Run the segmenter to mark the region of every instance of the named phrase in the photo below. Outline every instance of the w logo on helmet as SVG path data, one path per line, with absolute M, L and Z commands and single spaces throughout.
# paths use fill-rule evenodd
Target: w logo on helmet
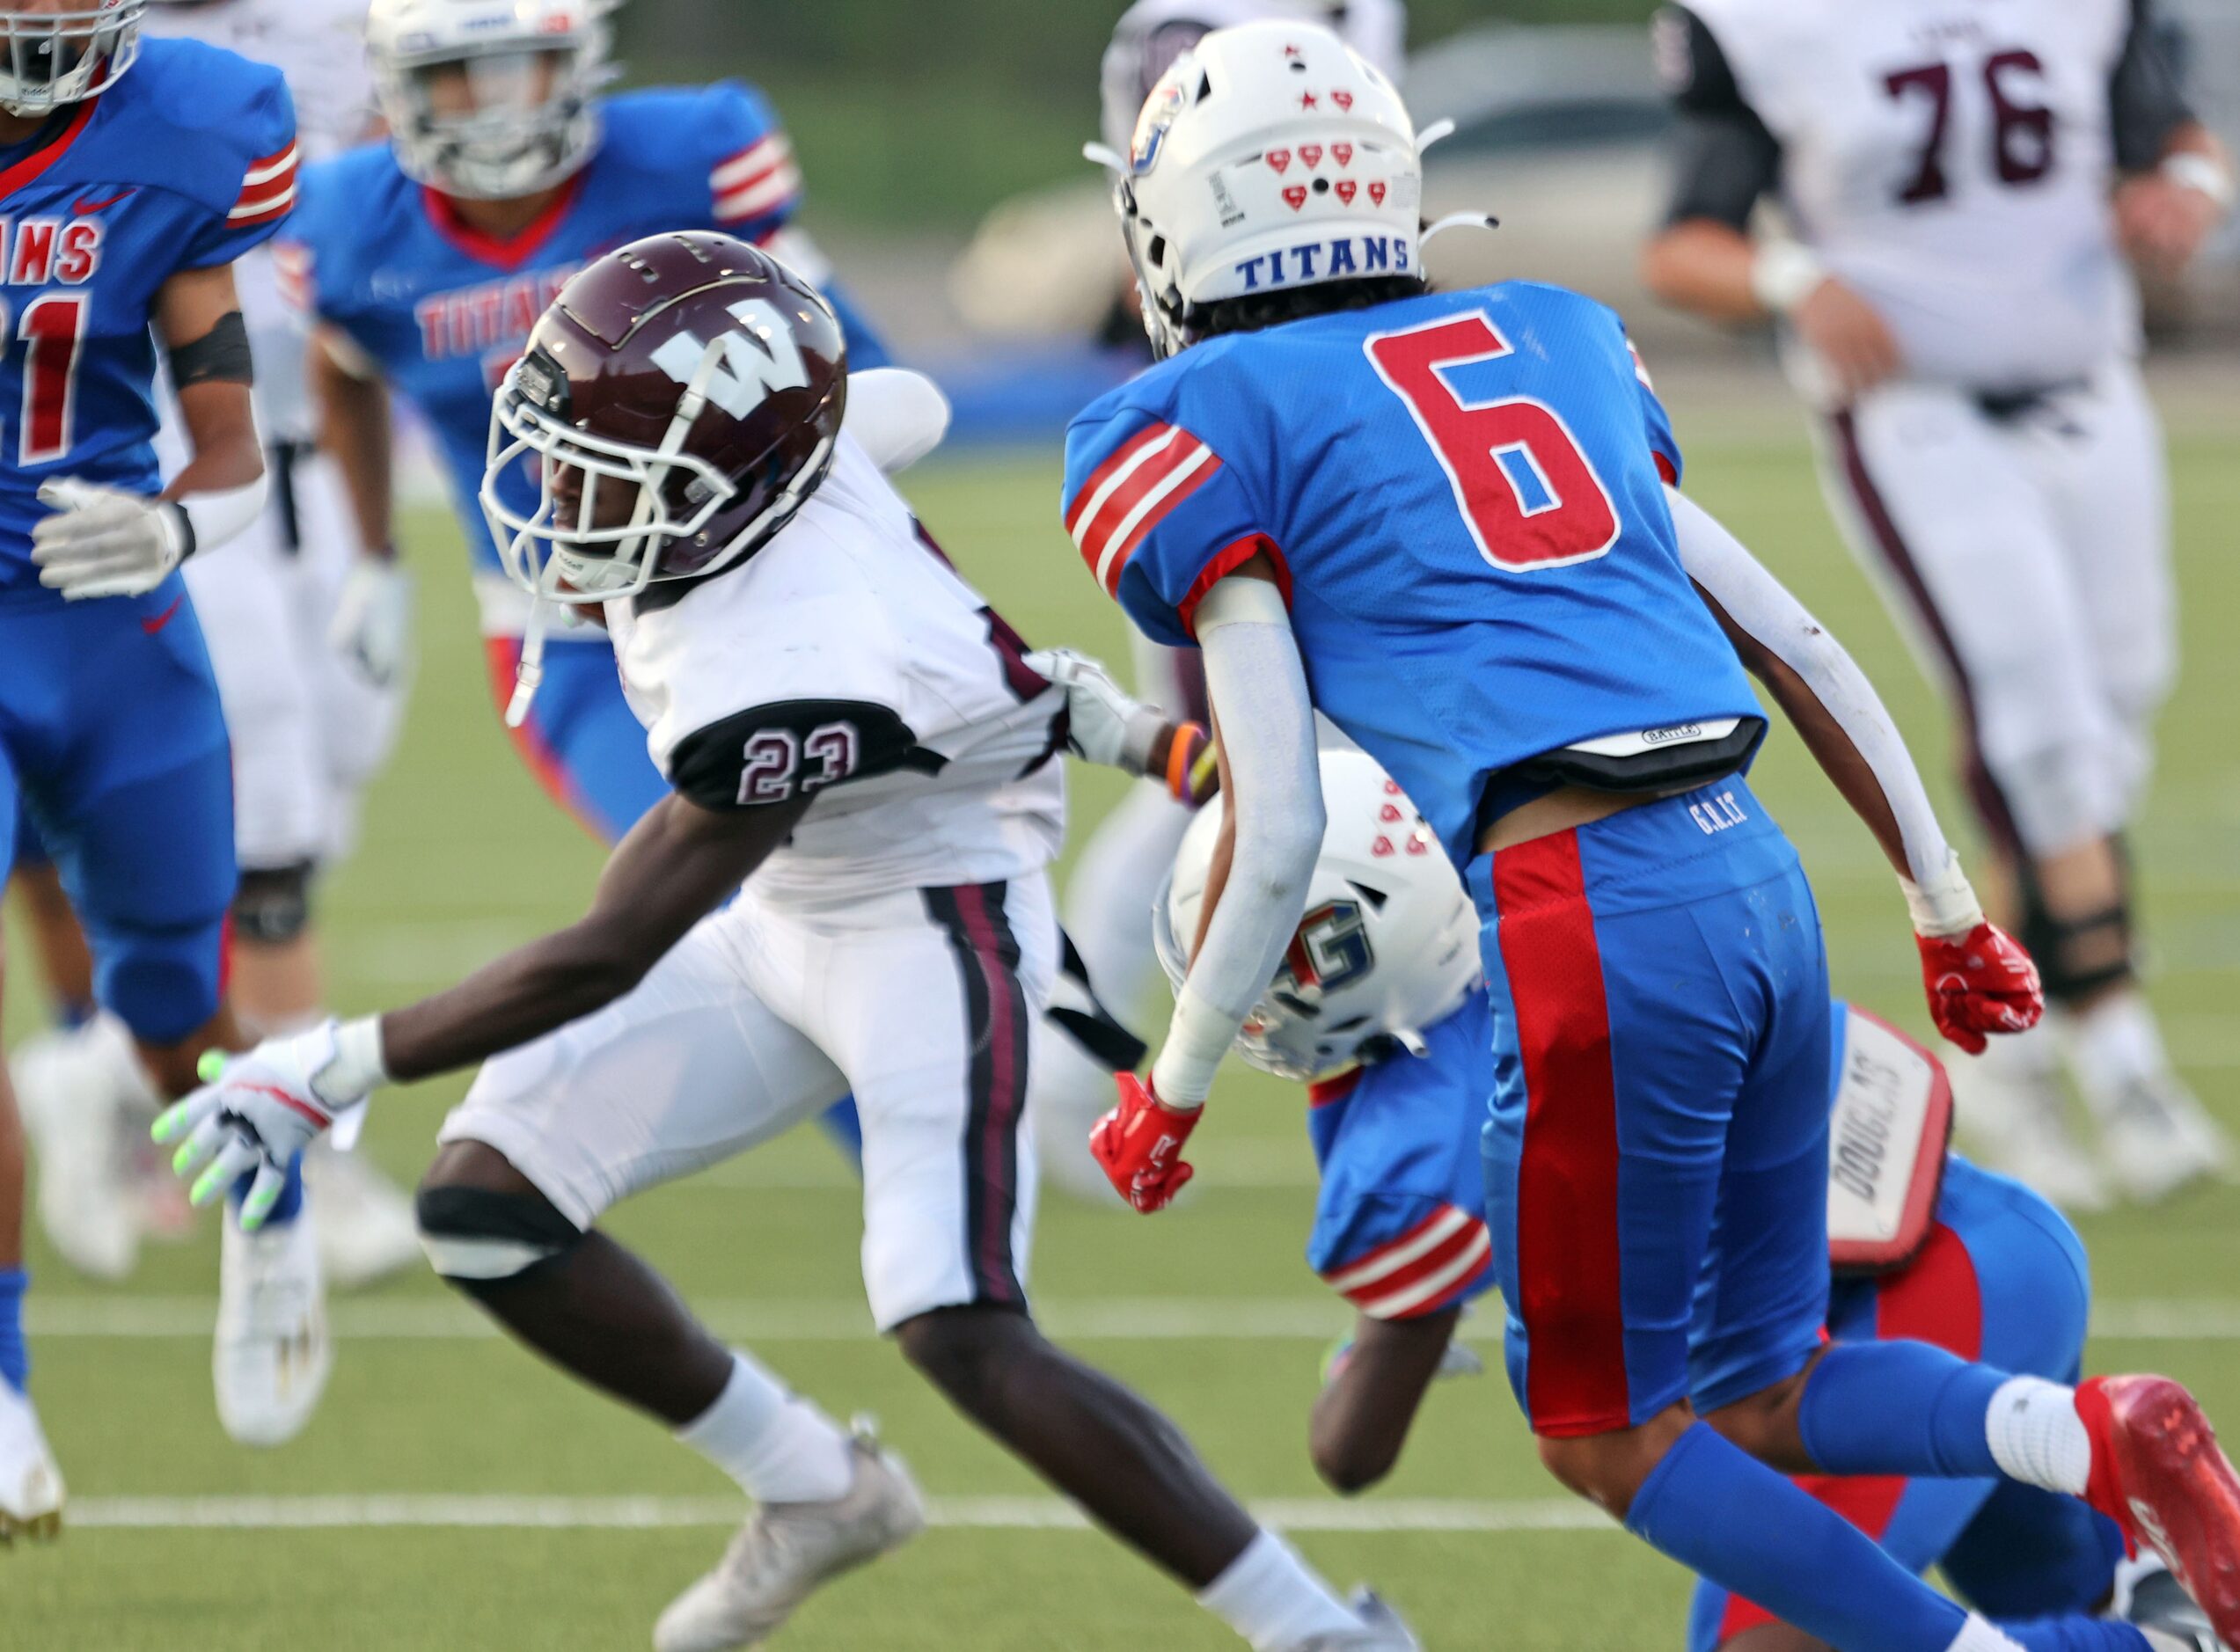
M 794 334 L 774 305 L 766 299 L 752 298 L 730 305 L 729 313 L 739 324 L 739 331 L 725 333 L 711 345 L 691 332 L 679 332 L 652 354 L 652 361 L 679 384 L 696 390 L 736 419 L 748 418 L 772 393 L 808 386 L 809 376 Z

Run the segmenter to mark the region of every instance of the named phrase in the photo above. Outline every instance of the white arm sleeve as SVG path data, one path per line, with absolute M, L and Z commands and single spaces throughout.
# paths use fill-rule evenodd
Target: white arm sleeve
M 1721 523 L 1677 489 L 1666 488 L 1684 569 L 1740 628 L 1793 669 L 1848 735 L 1878 779 L 1900 830 L 1911 876 L 1903 880 L 1917 930 L 1929 934 L 1965 933 L 1982 920 L 1980 907 L 1941 829 L 1912 756 L 1871 684 L 1846 650 Z
M 1295 638 L 1276 588 L 1261 581 L 1231 578 L 1216 584 L 1197 611 L 1197 632 L 1230 777 L 1229 803 L 1235 818 L 1234 854 L 1227 882 L 1178 998 L 1168 1038 L 1153 1068 L 1153 1087 L 1162 1102 L 1184 1110 L 1200 1105 L 1209 1093 L 1216 1071 L 1246 1017 L 1265 994 L 1299 922 L 1326 827 L 1312 705 Z

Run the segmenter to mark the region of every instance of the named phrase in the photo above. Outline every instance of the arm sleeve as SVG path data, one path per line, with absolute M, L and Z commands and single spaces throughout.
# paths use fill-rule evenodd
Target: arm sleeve
M 750 707 L 701 728 L 680 741 L 670 762 L 672 786 L 692 802 L 714 812 L 730 812 L 791 802 L 824 790 L 911 767 L 939 767 L 940 758 L 920 749 L 912 732 L 892 709 L 870 702 L 845 700 L 796 700 Z
M 251 156 L 234 179 L 225 210 L 213 212 L 191 240 L 181 267 L 200 269 L 228 265 L 275 236 L 296 203 L 299 174 L 295 111 L 285 83 L 276 72 L 261 70 L 260 82 L 230 134 L 240 135 L 232 153 L 245 146 Z
M 1153 1088 L 1163 1100 L 1183 1107 L 1202 1102 L 1243 1020 L 1265 993 L 1298 925 L 1325 829 L 1313 708 L 1296 640 L 1281 614 L 1269 614 L 1255 595 L 1268 588 L 1257 581 L 1233 581 L 1221 593 L 1240 587 L 1239 617 L 1226 623 L 1218 597 L 1203 645 L 1208 686 L 1229 764 L 1230 806 L 1235 812 L 1235 846 L 1230 873 L 1205 936 L 1179 994 L 1168 1039 L 1153 1067 Z
M 1667 225 L 1707 218 L 1740 231 L 1746 229 L 1758 200 L 1778 187 L 1782 158 L 1780 144 L 1744 96 L 1724 54 L 1709 28 L 1693 11 L 1674 5 L 1659 14 L 1655 27 L 1659 70 L 1679 116 L 1671 144 L 1672 178 L 1665 220 Z
M 705 140 L 710 160 L 710 217 L 714 227 L 743 239 L 760 243 L 784 228 L 802 202 L 802 179 L 788 139 L 773 109 L 752 89 L 730 82 L 710 89 Z
M 2117 161 L 2119 169 L 2134 172 L 2149 171 L 2161 163 L 2172 134 L 2197 118 L 2185 99 L 2167 34 L 2151 0 L 2131 0 L 2129 26 L 2121 55 L 2111 77 L 2110 99 Z
M 1204 439 L 1191 430 L 1132 404 L 1108 415 L 1085 417 L 1068 433 L 1065 524 L 1092 576 L 1148 638 L 1171 647 L 1192 645 L 1197 606 L 1218 581 L 1263 551 L 1282 565 L 1282 558 L 1239 473 Z
M 1878 778 L 1900 830 L 1914 882 L 1924 886 L 1939 885 L 1951 877 L 1956 863 L 1911 754 L 1873 687 L 1849 654 L 1723 525 L 1685 495 L 1667 489 L 1683 568 L 1740 627 L 1798 674 L 1847 735 Z

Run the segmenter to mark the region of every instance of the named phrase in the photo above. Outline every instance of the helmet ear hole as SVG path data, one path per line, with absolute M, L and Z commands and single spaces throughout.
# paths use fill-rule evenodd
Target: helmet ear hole
M 1167 243 L 1165 236 L 1154 235 L 1147 245 L 1147 257 L 1153 267 L 1163 266 L 1166 260 Z

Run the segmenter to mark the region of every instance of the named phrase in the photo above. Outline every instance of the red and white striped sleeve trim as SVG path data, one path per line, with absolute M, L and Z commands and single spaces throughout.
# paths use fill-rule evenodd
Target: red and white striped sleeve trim
M 310 247 L 300 243 L 282 242 L 274 249 L 273 264 L 276 288 L 282 301 L 294 311 L 309 314 L 315 307 L 314 258 Z
M 718 164 L 710 176 L 717 222 L 735 224 L 763 217 L 792 203 L 801 192 L 802 179 L 788 141 L 782 132 L 775 132 Z
M 1654 384 L 1644 360 L 1636 346 L 1629 339 L 1628 348 L 1636 378 L 1642 385 L 1654 392 Z
M 241 229 L 283 217 L 294 206 L 297 191 L 299 150 L 293 142 L 285 150 L 253 162 L 245 176 L 242 191 L 226 220 L 230 226 Z
M 1182 428 L 1155 422 L 1124 444 L 1087 479 L 1069 510 L 1065 523 L 1090 570 L 1109 594 L 1116 595 L 1128 559 L 1163 520 L 1219 471 L 1222 462 L 1205 443 Z
M 1414 1228 L 1347 1267 L 1324 1275 L 1326 1281 L 1361 1312 L 1381 1319 L 1404 1319 L 1428 1314 L 1453 1305 L 1480 1276 L 1491 1260 L 1491 1234 L 1483 1221 L 1458 1207 L 1446 1205 Z

